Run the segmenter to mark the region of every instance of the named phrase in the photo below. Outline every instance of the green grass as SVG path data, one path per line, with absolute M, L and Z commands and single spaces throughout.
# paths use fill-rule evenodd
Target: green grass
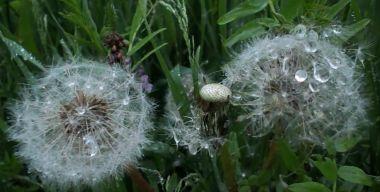
M 6 140 L 9 115 L 6 109 L 6 103 L 18 97 L 17 94 L 23 84 L 40 76 L 45 69 L 61 58 L 82 57 L 105 61 L 108 51 L 103 45 L 102 40 L 107 33 L 115 31 L 121 34 L 130 44 L 124 53 L 132 58 L 134 68 L 141 64 L 149 76 L 156 89 L 149 95 L 158 103 L 156 122 L 158 129 L 163 118 L 164 95 L 170 90 L 182 116 L 186 118 L 190 108 L 190 102 L 178 77 L 181 72 L 177 66 L 185 67 L 192 71 L 196 99 L 199 88 L 198 75 L 201 70 L 212 76 L 216 82 L 222 79 L 221 67 L 228 62 L 234 52 L 239 50 L 242 44 L 252 38 L 265 34 L 269 31 L 280 33 L 286 32 L 299 23 L 317 26 L 325 26 L 338 23 L 347 26 L 343 45 L 347 47 L 363 42 L 377 42 L 376 37 L 380 35 L 380 12 L 375 8 L 380 6 L 380 2 L 373 0 L 251 0 L 244 1 L 232 0 L 170 0 L 164 1 L 138 0 L 2 0 L 0 4 L 0 137 L 0 191 L 46 191 L 53 190 L 42 185 L 38 177 L 28 173 L 24 163 L 13 154 L 16 143 Z M 372 105 L 370 112 L 372 124 L 358 141 L 342 141 L 334 145 L 350 146 L 345 153 L 337 152 L 333 145 L 330 151 L 315 149 L 310 153 L 304 149 L 292 149 L 286 140 L 271 142 L 269 137 L 257 138 L 248 138 L 241 129 L 242 125 L 237 124 L 231 127 L 228 139 L 215 156 L 211 157 L 204 150 L 195 156 L 174 145 L 174 141 L 167 139 L 160 129 L 151 135 L 156 139 L 151 148 L 147 149 L 140 165 L 142 174 L 156 191 L 329 191 L 380 191 L 379 177 L 380 173 L 380 61 L 380 44 L 375 44 L 368 48 L 368 58 L 364 65 L 367 92 Z M 121 178 L 116 178 L 105 182 L 96 187 L 82 189 L 86 191 L 137 191 L 136 185 L 127 174 Z

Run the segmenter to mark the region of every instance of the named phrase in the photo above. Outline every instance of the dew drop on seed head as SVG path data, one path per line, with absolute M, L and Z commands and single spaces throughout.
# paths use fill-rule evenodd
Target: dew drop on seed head
M 298 70 L 297 72 L 296 70 L 295 77 L 296 81 L 299 82 L 303 82 L 307 79 L 307 75 L 308 76 L 306 71 L 304 70 Z
M 75 82 L 69 82 L 68 85 L 69 87 L 73 87 L 75 84 Z
M 124 98 L 122 102 L 124 106 L 125 105 L 128 105 L 130 101 L 131 100 L 127 97 L 128 98 Z
M 240 101 L 241 99 L 241 95 L 235 94 L 237 95 L 233 95 L 232 98 L 234 101 Z
M 314 79 L 321 83 L 325 83 L 329 80 L 330 76 L 330 73 L 328 69 L 324 67 L 319 66 L 315 64 L 314 65 Z
M 286 76 L 288 74 L 289 70 L 289 61 L 288 63 L 289 58 L 288 57 L 284 57 L 282 61 L 282 71 Z
M 319 90 L 318 86 L 315 82 L 311 82 L 310 81 L 309 86 L 310 91 L 315 92 L 313 93 L 318 92 L 319 92 Z
M 94 137 L 90 135 L 87 135 L 83 137 L 83 140 L 84 144 L 86 147 L 88 151 L 88 155 L 91 157 L 95 156 L 98 152 L 99 151 L 99 147 Z
M 311 30 L 308 34 L 308 36 L 311 40 L 316 41 L 317 41 L 319 37 L 317 32 L 316 32 L 313 30 Z
M 197 152 L 198 151 L 196 146 L 194 144 L 190 144 L 188 147 L 188 149 L 190 153 L 190 154 L 195 155 Z
M 327 59 L 327 61 L 330 67 L 334 69 L 336 69 L 340 66 L 341 62 L 338 58 L 329 58 L 331 59 Z
M 305 51 L 309 53 L 313 53 L 317 51 L 318 50 L 317 47 L 317 43 L 314 41 L 310 41 L 305 44 L 304 45 Z
M 302 25 L 297 25 L 294 30 L 294 32 L 297 38 L 300 39 L 304 38 L 306 35 L 306 30 L 307 32 L 306 26 Z
M 79 115 L 84 115 L 86 111 L 87 110 L 83 107 L 77 107 L 76 110 Z

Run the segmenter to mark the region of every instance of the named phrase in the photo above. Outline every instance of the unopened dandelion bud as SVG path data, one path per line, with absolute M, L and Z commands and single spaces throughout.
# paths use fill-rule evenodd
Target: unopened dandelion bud
M 200 91 L 200 96 L 204 101 L 211 102 L 227 102 L 231 95 L 231 90 L 227 87 L 221 84 L 213 83 L 211 84 L 207 84 L 202 87 Z

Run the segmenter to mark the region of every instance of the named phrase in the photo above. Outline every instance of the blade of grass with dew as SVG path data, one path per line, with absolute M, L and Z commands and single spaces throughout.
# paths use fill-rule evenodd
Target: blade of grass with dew
M 45 69 L 41 63 L 30 53 L 27 50 L 17 43 L 5 37 L 1 31 L 0 32 L 0 37 L 1 39 L 7 47 L 10 53 L 12 58 L 14 59 L 19 56 L 25 60 L 30 62 L 41 70 L 44 71 L 45 71 Z
M 242 17 L 254 14 L 264 9 L 268 4 L 268 0 L 259 0 L 257 1 L 246 1 L 242 3 L 237 7 L 227 13 L 218 19 L 218 23 L 219 25 L 223 25 L 231 22 Z
M 129 56 L 133 55 L 136 52 L 141 48 L 153 38 L 160 33 L 166 30 L 166 28 L 162 28 L 158 30 L 157 30 L 154 32 L 148 35 L 142 39 L 137 42 L 136 44 L 132 45 L 127 54 Z

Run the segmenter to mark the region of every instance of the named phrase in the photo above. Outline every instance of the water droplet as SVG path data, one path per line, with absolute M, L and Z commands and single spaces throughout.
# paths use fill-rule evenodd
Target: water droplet
M 341 34 L 341 30 L 336 28 L 332 30 L 334 34 L 338 35 Z
M 323 67 L 315 63 L 313 64 L 314 68 L 313 70 L 314 72 L 314 79 L 318 81 L 318 82 L 325 83 L 329 80 L 330 76 L 330 71 L 325 67 Z
M 79 115 L 81 115 L 85 114 L 86 110 L 84 107 L 77 107 L 76 110 Z
M 84 144 L 88 150 L 88 155 L 91 157 L 95 156 L 98 152 L 99 151 L 99 147 L 94 137 L 90 135 L 87 135 L 83 137 Z
M 172 135 L 173 133 L 173 137 L 177 147 L 178 147 L 179 141 L 179 139 L 178 139 L 176 134 L 173 130 Z
M 197 154 L 198 150 L 197 146 L 193 145 L 195 144 L 190 144 L 188 147 L 188 149 L 190 153 L 190 154 L 194 155 Z
M 75 82 L 69 82 L 68 85 L 69 87 L 73 87 L 75 84 Z
M 309 34 L 308 32 L 308 37 L 313 41 L 317 41 L 319 37 L 317 32 L 313 31 L 315 30 L 310 30 Z
M 327 61 L 331 68 L 336 69 L 341 65 L 341 60 L 338 58 L 326 58 Z
M 308 76 L 306 71 L 304 70 L 298 70 L 297 72 L 296 70 L 295 77 L 296 81 L 300 82 L 304 82 L 307 78 Z
M 288 62 L 289 58 L 288 57 L 284 57 L 282 61 L 282 71 L 286 76 L 288 74 L 289 70 L 289 63 Z
M 294 29 L 294 33 L 298 39 L 301 39 L 305 37 L 306 36 L 306 32 L 307 30 L 305 25 L 297 25 Z
M 244 178 L 247 176 L 245 175 L 247 174 L 243 173 L 240 175 Z
M 124 104 L 122 105 L 128 105 L 130 101 L 129 97 L 125 97 L 127 98 L 123 99 L 122 103 Z
M 241 95 L 233 95 L 232 98 L 234 101 L 240 101 L 241 99 Z
M 317 51 L 318 49 L 316 41 L 310 41 L 305 44 L 304 45 L 305 51 L 309 53 L 313 53 Z
M 309 86 L 310 91 L 315 92 L 319 92 L 318 86 L 315 82 L 311 82 L 310 81 Z

